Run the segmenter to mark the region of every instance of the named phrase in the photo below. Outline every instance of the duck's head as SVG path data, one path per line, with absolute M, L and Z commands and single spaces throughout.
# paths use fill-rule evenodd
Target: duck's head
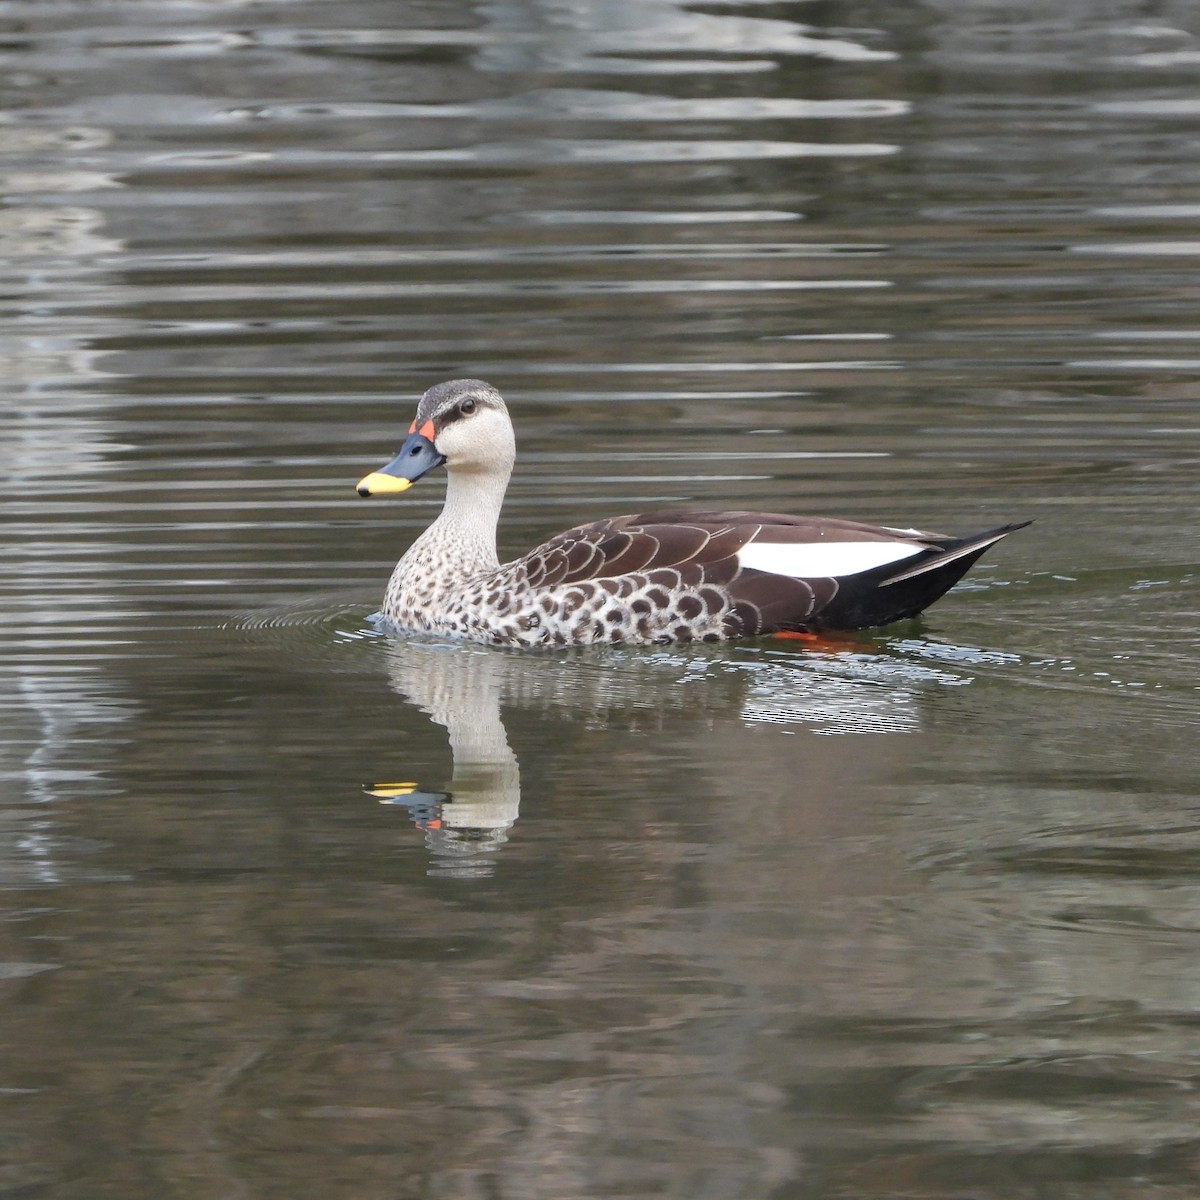
M 356 487 L 362 497 L 401 493 L 432 469 L 444 464 L 451 473 L 496 475 L 506 482 L 515 458 L 515 438 L 504 400 L 494 388 L 481 380 L 463 379 L 437 384 L 424 394 L 409 429 L 409 436 L 390 463 L 364 477 Z

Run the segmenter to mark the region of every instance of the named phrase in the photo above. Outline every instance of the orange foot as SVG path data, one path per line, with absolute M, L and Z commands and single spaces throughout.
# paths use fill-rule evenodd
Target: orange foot
M 772 638 L 786 640 L 800 641 L 815 650 L 833 653 L 864 649 L 862 641 L 849 634 L 823 634 L 807 631 L 795 631 L 779 630 L 767 636 Z

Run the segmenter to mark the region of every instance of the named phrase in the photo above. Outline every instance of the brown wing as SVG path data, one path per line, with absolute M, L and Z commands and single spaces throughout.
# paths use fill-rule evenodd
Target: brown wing
M 758 539 L 776 544 L 863 541 L 911 543 L 913 552 L 942 547 L 948 540 L 941 535 L 912 530 L 894 530 L 843 520 L 740 511 L 687 512 L 670 510 L 614 517 L 567 530 L 533 550 L 524 559 L 528 580 L 532 586 L 551 586 L 691 565 L 700 567 L 705 582 L 728 583 L 738 574 L 737 550 Z
M 657 514 L 617 516 L 565 531 L 530 552 L 524 559 L 527 578 L 532 586 L 552 586 L 598 579 L 610 579 L 632 574 L 645 575 L 664 568 L 691 568 L 684 573 L 700 582 L 727 583 L 737 574 L 736 552 L 760 531 L 759 523 L 710 521 L 705 514 Z
M 833 579 L 803 580 L 740 567 L 736 552 L 767 530 L 770 540 L 820 541 L 826 535 L 818 520 L 737 511 L 716 513 L 659 512 L 616 517 L 567 530 L 535 549 L 522 560 L 528 582 L 534 587 L 563 586 L 637 575 L 672 592 L 693 591 L 706 599 L 723 595 L 727 636 L 750 636 L 775 630 L 804 628 L 837 593 L 839 584 Z M 847 525 L 865 535 L 869 528 Z M 838 531 L 839 541 L 848 536 Z

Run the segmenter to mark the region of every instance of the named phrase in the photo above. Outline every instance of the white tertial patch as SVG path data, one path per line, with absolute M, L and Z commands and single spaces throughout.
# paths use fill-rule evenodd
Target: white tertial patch
M 909 543 L 873 541 L 799 543 L 775 543 L 756 541 L 743 546 L 736 554 L 742 567 L 795 578 L 841 577 L 862 572 L 890 563 L 902 561 L 921 553 L 923 548 Z

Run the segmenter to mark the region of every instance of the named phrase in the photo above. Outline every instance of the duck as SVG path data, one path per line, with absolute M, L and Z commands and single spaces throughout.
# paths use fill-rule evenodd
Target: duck
M 406 439 L 390 462 L 360 479 L 356 492 L 363 498 L 398 495 L 441 466 L 449 479 L 441 513 L 400 558 L 386 587 L 380 616 L 395 629 L 518 648 L 606 645 L 664 645 L 776 636 L 810 637 L 879 627 L 915 617 L 950 589 L 985 551 L 1028 520 L 958 537 L 914 529 L 869 525 L 850 520 L 762 512 L 666 510 L 615 516 L 570 528 L 506 564 L 497 557 L 497 525 L 516 458 L 515 432 L 505 401 L 490 383 L 470 378 L 437 383 L 422 395 Z

